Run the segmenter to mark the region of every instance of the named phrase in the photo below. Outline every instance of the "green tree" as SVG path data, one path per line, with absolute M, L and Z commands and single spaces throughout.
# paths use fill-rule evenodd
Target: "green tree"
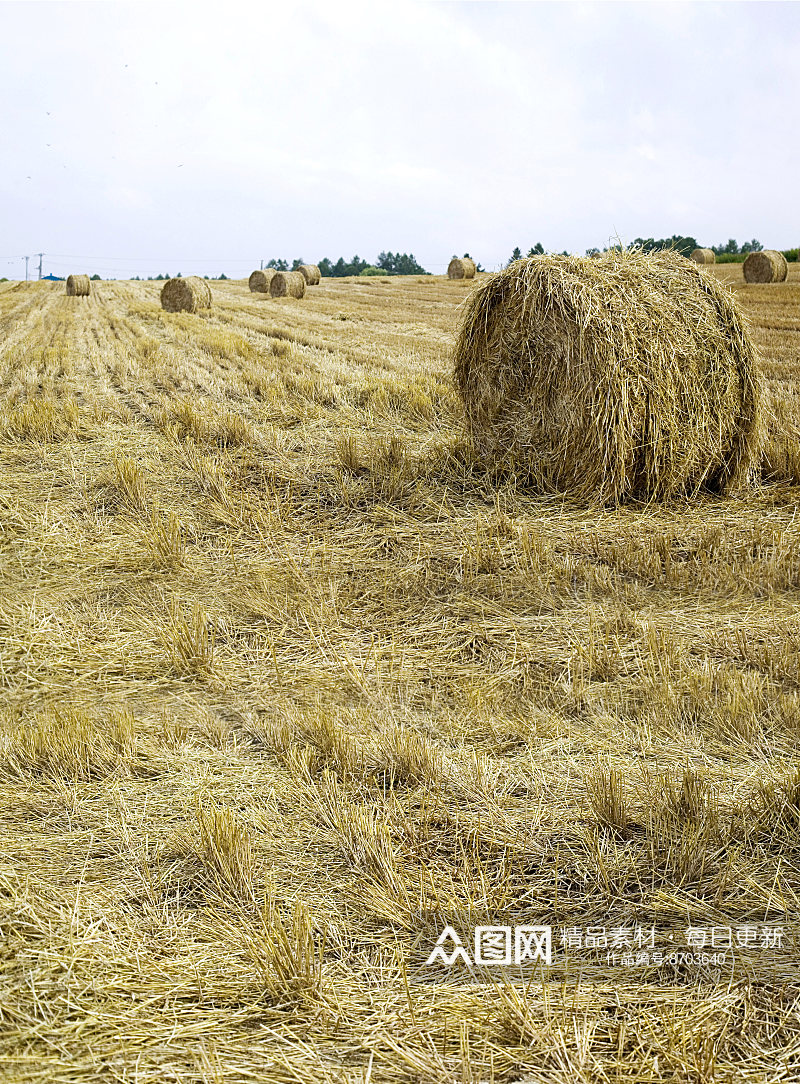
M 645 239 L 636 237 L 631 246 L 640 248 L 645 252 L 652 252 L 661 251 L 666 249 L 673 250 L 684 256 L 689 257 L 694 250 L 700 247 L 695 237 L 674 235 L 669 238 L 656 240 L 652 238 Z M 607 251 L 613 251 L 618 250 L 619 246 L 611 246 Z
M 539 255 L 543 255 L 545 251 L 543 246 L 542 246 L 541 242 L 537 242 L 537 244 L 530 249 L 528 253 L 528 257 L 531 257 Z
M 510 259 L 508 261 L 506 266 L 510 266 L 510 264 L 522 258 L 522 254 L 519 247 L 515 247 L 512 252 Z
M 376 260 L 376 266 L 392 275 L 404 275 L 429 274 L 417 261 L 413 254 L 395 253 L 389 251 L 380 253 Z

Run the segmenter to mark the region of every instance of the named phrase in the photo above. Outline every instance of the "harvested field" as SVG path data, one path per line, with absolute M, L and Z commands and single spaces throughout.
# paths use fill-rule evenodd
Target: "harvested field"
M 243 282 L 215 282 L 213 309 L 164 312 L 157 282 L 95 282 L 85 304 L 72 304 L 59 283 L 6 284 L 0 291 L 0 685 L 0 1066 L 16 1082 L 384 1082 L 388 1084 L 791 1081 L 800 1077 L 798 910 L 800 887 L 800 270 L 791 263 L 786 283 L 745 286 L 740 265 L 715 265 L 706 272 L 731 285 L 754 330 L 769 429 L 759 489 L 743 495 L 598 508 L 521 488 L 514 475 L 486 469 L 467 443 L 451 362 L 465 289 L 443 278 L 325 279 L 298 304 L 266 303 Z M 448 923 L 470 948 L 475 926 L 552 926 L 553 965 L 538 969 L 425 962 Z M 730 928 L 742 943 L 727 963 L 657 960 L 642 941 L 628 963 L 606 959 L 650 927 L 681 939 L 692 929 Z M 607 946 L 576 942 L 576 930 L 606 930 Z

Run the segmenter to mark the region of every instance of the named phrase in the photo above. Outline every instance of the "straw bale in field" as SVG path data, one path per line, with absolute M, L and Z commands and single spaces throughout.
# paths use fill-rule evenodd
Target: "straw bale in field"
M 90 280 L 88 276 L 83 273 L 78 275 L 69 275 L 66 282 L 66 292 L 68 296 L 89 296 L 90 292 Z
M 585 499 L 618 502 L 630 496 L 663 496 L 697 490 L 702 484 L 725 493 L 745 484 L 757 458 L 760 432 L 759 394 L 754 350 L 744 320 L 728 288 L 687 259 L 672 252 L 630 252 L 597 259 L 552 255 L 519 260 L 481 285 L 470 297 L 455 351 L 455 380 L 464 404 L 468 429 L 478 450 L 489 460 L 522 470 L 535 486 Z
M 298 272 L 303 275 L 306 285 L 317 285 L 320 283 L 321 275 L 319 267 L 316 265 L 300 265 L 297 269 Z
M 290 272 L 276 272 L 272 279 L 270 286 L 270 293 L 272 297 L 284 297 L 289 296 L 297 298 L 304 297 L 306 286 L 306 280 L 300 272 Z
M 782 282 L 786 280 L 788 273 L 788 264 L 782 253 L 774 250 L 764 250 L 750 253 L 744 261 L 743 270 L 745 281 L 749 283 L 763 283 Z
M 275 273 L 274 269 L 254 270 L 249 277 L 248 283 L 251 292 L 256 292 L 269 293 L 270 283 Z
M 162 308 L 171 312 L 183 311 L 196 312 L 200 309 L 210 307 L 212 299 L 210 287 L 205 280 L 194 276 L 183 278 L 176 278 L 168 280 L 163 287 L 160 294 Z
M 448 265 L 448 277 L 451 279 L 457 279 L 474 278 L 476 271 L 476 265 L 474 261 L 467 257 L 462 258 L 453 258 Z
M 715 254 L 712 249 L 706 248 L 696 248 L 691 254 L 691 259 L 698 264 L 714 264 L 716 259 Z

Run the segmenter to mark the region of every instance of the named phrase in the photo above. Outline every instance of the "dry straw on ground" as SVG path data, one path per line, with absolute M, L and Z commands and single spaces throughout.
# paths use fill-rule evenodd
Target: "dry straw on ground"
M 163 287 L 160 294 L 162 308 L 171 312 L 183 311 L 196 312 L 200 309 L 211 307 L 211 291 L 207 282 L 200 278 L 191 276 L 186 278 L 176 278 L 168 280 Z
M 706 248 L 696 248 L 691 254 L 691 259 L 698 264 L 714 264 L 716 260 L 715 254 L 712 249 Z
M 304 297 L 306 285 L 306 280 L 300 272 L 276 272 L 272 279 L 270 286 L 270 293 L 272 297 L 283 297 L 290 296 L 296 298 Z
M 270 285 L 271 281 L 275 274 L 273 269 L 254 270 L 251 274 L 248 281 L 250 291 L 254 292 L 269 293 Z
M 90 292 L 90 279 L 86 274 L 80 275 L 69 275 L 66 284 L 66 292 L 68 296 L 89 296 Z
M 451 279 L 457 279 L 474 278 L 476 271 L 476 265 L 474 261 L 467 257 L 462 258 L 453 258 L 448 267 L 448 277 Z
M 743 270 L 745 281 L 749 283 L 763 283 L 782 282 L 786 280 L 788 272 L 788 264 L 782 253 L 774 250 L 762 250 L 762 251 L 750 253 L 743 264 Z
M 320 283 L 321 275 L 318 265 L 307 265 L 303 264 L 298 266 L 297 270 L 303 277 L 307 285 L 317 285 Z
M 631 496 L 665 496 L 698 489 L 702 485 L 727 492 L 745 484 L 757 456 L 760 430 L 755 355 L 744 321 L 730 292 L 714 278 L 678 254 L 629 252 L 598 260 L 565 256 L 542 256 L 518 261 L 494 276 L 471 296 L 455 352 L 455 379 L 465 406 L 468 428 L 477 447 L 487 458 L 527 470 L 533 485 L 585 499 L 617 502 Z
M 300 306 L 253 303 L 240 283 L 215 283 L 213 318 L 161 312 L 153 282 L 104 282 L 86 303 L 65 303 L 63 283 L 0 284 L 0 639 L 0 1079 L 15 1084 L 515 1084 L 729 1084 L 787 1084 L 798 1079 L 800 988 L 796 951 L 800 845 L 800 627 L 797 604 L 800 557 L 800 284 L 750 290 L 737 263 L 694 271 L 732 284 L 757 336 L 768 407 L 781 414 L 776 481 L 736 499 L 604 508 L 532 495 L 513 478 L 487 474 L 465 445 L 452 373 L 452 342 L 465 292 L 443 276 L 329 280 Z M 735 929 L 724 967 L 659 963 L 607 963 L 608 948 L 567 948 L 564 931 L 653 932 L 684 949 L 686 927 Z M 472 957 L 476 924 L 552 926 L 551 968 L 424 964 L 447 923 Z M 755 930 L 783 929 L 782 950 L 735 944 Z

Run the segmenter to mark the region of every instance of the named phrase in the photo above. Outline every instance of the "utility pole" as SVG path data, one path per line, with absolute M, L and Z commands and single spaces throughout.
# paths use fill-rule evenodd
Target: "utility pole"
M 41 280 L 42 278 L 42 263 L 43 253 L 39 253 L 38 279 Z
M 260 262 L 260 268 L 263 272 L 263 258 Z
M 26 269 L 26 274 L 25 279 L 27 283 L 28 280 L 28 268 L 29 256 L 25 256 L 24 259 L 25 259 Z

